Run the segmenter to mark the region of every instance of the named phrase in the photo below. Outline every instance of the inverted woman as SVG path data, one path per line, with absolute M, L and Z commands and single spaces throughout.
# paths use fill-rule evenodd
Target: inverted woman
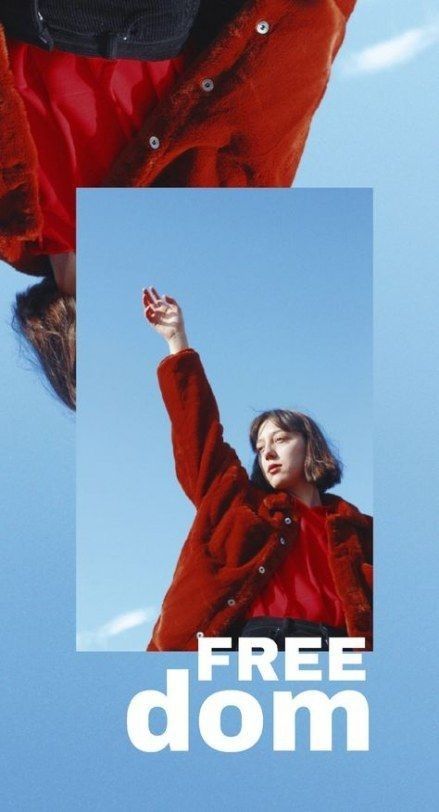
M 75 252 L 75 192 L 77 187 L 109 186 L 140 187 L 287 187 L 292 184 L 314 114 L 327 87 L 332 63 L 342 43 L 355 0 L 146 0 L 92 0 L 76 4 L 51 0 L 0 0 L 0 258 L 23 272 L 45 277 L 45 283 L 32 296 L 28 308 L 24 297 L 19 300 L 16 323 L 35 350 L 51 382 L 65 372 L 61 397 L 74 409 L 72 366 L 62 349 L 70 346 L 74 320 L 65 321 L 64 291 L 53 272 L 51 256 Z M 56 341 L 61 348 L 57 358 L 52 352 Z
M 177 478 L 196 509 L 195 521 L 185 542 L 148 647 L 149 651 L 196 650 L 200 636 L 265 636 L 274 639 L 281 651 L 288 636 L 321 637 L 323 650 L 332 636 L 365 637 L 366 649 L 372 649 L 372 519 L 341 498 L 327 492 L 341 480 L 341 465 L 315 421 L 301 413 L 276 409 L 259 414 L 250 427 L 250 441 L 256 457 L 250 477 L 233 450 L 224 440 L 217 405 L 197 353 L 188 345 L 182 312 L 175 300 L 150 288 L 143 293 L 145 318 L 168 344 L 169 354 L 159 365 L 158 375 L 163 399 L 170 417 Z

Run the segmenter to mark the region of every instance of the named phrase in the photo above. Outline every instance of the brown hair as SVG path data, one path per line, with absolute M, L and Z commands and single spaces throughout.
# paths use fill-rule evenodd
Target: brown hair
M 308 482 L 313 482 L 322 493 L 340 482 L 342 475 L 342 463 L 338 458 L 316 422 L 306 415 L 299 412 L 279 409 L 274 409 L 262 413 L 254 419 L 250 427 L 250 441 L 253 451 L 256 451 L 256 444 L 260 428 L 267 420 L 271 420 L 280 428 L 288 432 L 298 432 L 305 438 L 306 446 L 304 469 L 305 476 Z M 260 487 L 269 491 L 273 490 L 266 480 L 259 463 L 259 457 L 256 453 L 251 476 L 252 481 Z
M 74 297 L 61 293 L 58 289 L 51 273 L 39 283 L 18 294 L 13 309 L 12 325 L 18 334 L 26 339 L 54 392 L 68 408 L 75 410 L 76 406 L 76 305 Z

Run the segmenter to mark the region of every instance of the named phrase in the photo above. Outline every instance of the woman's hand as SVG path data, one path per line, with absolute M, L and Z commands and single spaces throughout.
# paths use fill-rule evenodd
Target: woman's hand
M 143 290 L 143 299 L 144 313 L 147 320 L 162 337 L 167 341 L 170 353 L 174 354 L 188 347 L 188 343 L 186 335 L 184 321 L 182 312 L 177 302 L 171 297 L 164 295 L 160 296 L 155 288 L 151 287 Z

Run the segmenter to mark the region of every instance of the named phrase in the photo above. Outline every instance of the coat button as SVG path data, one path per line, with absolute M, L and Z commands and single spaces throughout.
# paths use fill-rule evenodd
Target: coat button
M 198 638 L 200 638 L 204 637 L 204 633 L 202 631 L 198 631 L 196 634 L 197 639 Z
M 201 85 L 202 90 L 206 92 L 211 92 L 214 88 L 214 83 L 212 79 L 210 78 L 206 78 L 202 80 Z
M 264 35 L 268 33 L 270 27 L 267 21 L 264 20 L 257 23 L 256 28 L 257 33 Z
M 292 523 L 292 519 L 290 517 L 286 517 L 284 520 L 284 523 L 287 525 L 291 525 Z
M 235 599 L 231 598 L 227 600 L 227 602 L 229 606 L 234 606 L 236 602 Z
M 258 569 L 258 570 L 260 574 L 264 574 L 266 570 L 265 571 L 265 567 L 261 566 Z
M 155 136 L 151 136 L 149 139 L 149 144 L 152 149 L 158 149 L 160 146 L 160 142 L 159 138 Z
M 287 543 L 285 538 L 281 536 L 279 540 L 281 545 L 285 545 Z

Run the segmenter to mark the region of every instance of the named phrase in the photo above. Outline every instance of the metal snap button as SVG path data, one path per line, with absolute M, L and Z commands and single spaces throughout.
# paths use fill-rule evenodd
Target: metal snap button
M 256 28 L 257 33 L 264 35 L 268 33 L 270 27 L 268 22 L 264 20 L 257 23 Z
M 214 83 L 212 79 L 210 78 L 206 78 L 202 80 L 201 85 L 202 90 L 206 92 L 211 92 L 214 88 Z
M 281 545 L 285 545 L 287 543 L 285 538 L 281 536 L 279 540 Z
M 229 606 L 234 606 L 236 602 L 235 599 L 231 598 L 227 600 L 227 602 Z
M 149 144 L 152 149 L 158 149 L 160 146 L 160 142 L 159 138 L 155 136 L 151 136 L 149 139 Z
M 261 566 L 258 569 L 258 570 L 260 574 L 264 574 L 266 570 L 265 571 L 265 567 Z
M 204 633 L 202 631 L 198 631 L 196 634 L 197 639 L 198 638 L 200 638 L 204 637 Z
M 292 523 L 292 519 L 290 517 L 286 517 L 284 521 L 285 524 L 287 525 L 291 525 Z

